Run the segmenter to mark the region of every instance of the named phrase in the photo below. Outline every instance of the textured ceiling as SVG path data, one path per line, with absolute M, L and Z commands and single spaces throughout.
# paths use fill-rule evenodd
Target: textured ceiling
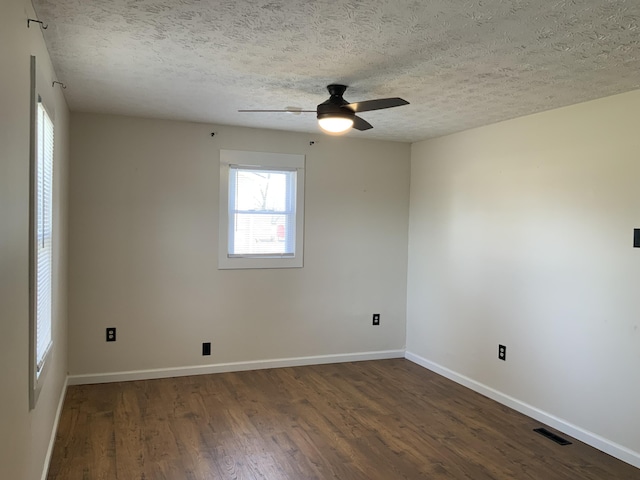
M 350 85 L 344 97 L 351 102 L 396 95 L 410 101 L 411 105 L 361 114 L 375 129 L 348 134 L 364 138 L 416 141 L 498 121 L 640 88 L 640 1 L 636 0 L 316 0 L 33 0 L 39 18 L 50 26 L 43 32 L 59 79 L 69 86 L 64 92 L 72 111 L 100 112 L 301 131 L 319 132 L 314 114 L 237 113 L 238 109 L 282 109 L 292 106 L 310 110 L 329 97 L 324 86 L 332 82 Z

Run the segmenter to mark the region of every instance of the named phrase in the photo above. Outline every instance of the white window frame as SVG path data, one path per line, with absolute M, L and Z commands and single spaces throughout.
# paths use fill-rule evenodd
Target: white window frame
M 31 112 L 30 181 L 30 233 L 29 237 L 30 251 L 29 259 L 30 267 L 29 283 L 30 379 L 30 409 L 35 407 L 47 373 L 53 346 L 53 239 L 54 233 L 53 194 L 54 146 L 54 124 L 52 112 L 48 110 L 36 87 L 36 70 L 35 57 L 31 56 Z M 39 85 L 45 84 L 40 80 Z
M 303 268 L 304 238 L 304 196 L 305 174 L 305 155 L 229 150 L 220 150 L 220 169 L 219 236 L 218 269 L 253 269 L 276 268 Z M 271 170 L 296 171 L 295 237 L 294 241 L 295 249 L 292 256 L 270 255 L 272 256 L 229 254 L 229 228 L 230 218 L 229 203 L 230 170 L 231 166 Z

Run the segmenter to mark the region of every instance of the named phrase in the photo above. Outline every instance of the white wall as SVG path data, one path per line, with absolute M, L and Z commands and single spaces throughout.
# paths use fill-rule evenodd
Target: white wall
M 414 144 L 412 150 L 408 286 L 407 350 L 413 355 L 530 406 L 614 445 L 615 452 L 640 467 L 640 299 L 640 249 L 632 249 L 633 228 L 640 226 L 640 90 Z M 507 362 L 497 360 L 498 343 L 507 345 Z
M 71 133 L 70 220 L 70 374 L 82 375 L 326 355 L 403 350 L 405 338 L 410 145 L 406 144 L 315 135 L 112 116 L 73 113 Z M 217 269 L 219 149 L 232 149 L 305 154 L 306 162 L 305 260 L 302 269 L 223 271 Z M 105 343 L 105 327 L 116 326 L 119 337 L 115 343 Z M 201 342 L 212 341 L 212 357 L 201 356 Z M 372 327 L 371 314 L 382 313 L 382 326 Z
M 57 229 L 54 233 L 54 304 L 53 324 L 54 346 L 51 367 L 35 410 L 29 412 L 29 308 L 28 284 L 29 180 L 30 69 L 30 55 L 36 54 L 38 67 L 48 82 L 54 78 L 40 28 L 36 25 L 27 29 L 27 18 L 35 18 L 29 1 L 9 0 L 3 2 L 0 8 L 0 179 L 0 326 L 0 427 L 0 479 L 33 480 L 41 478 L 59 404 L 65 382 L 67 365 L 66 350 L 66 200 L 68 129 L 68 110 L 59 88 L 52 90 L 55 114 L 54 212 Z

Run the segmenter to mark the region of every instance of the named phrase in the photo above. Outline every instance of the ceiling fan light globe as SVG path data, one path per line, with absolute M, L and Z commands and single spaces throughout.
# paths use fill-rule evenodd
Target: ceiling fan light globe
M 340 116 L 327 116 L 317 120 L 321 129 L 328 133 L 338 134 L 346 132 L 351 129 L 354 123 L 353 119 L 348 117 Z

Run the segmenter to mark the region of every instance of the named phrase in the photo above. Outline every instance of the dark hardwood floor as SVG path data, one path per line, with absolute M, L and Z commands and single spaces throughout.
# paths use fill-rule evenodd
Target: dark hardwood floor
M 361 480 L 427 479 L 640 480 L 640 470 L 567 436 L 574 444 L 562 447 L 532 431 L 541 424 L 408 361 L 400 359 L 265 370 L 142 381 L 69 387 L 61 418 L 48 476 L 49 480 L 102 479 L 188 480 L 197 479 L 324 479 Z

